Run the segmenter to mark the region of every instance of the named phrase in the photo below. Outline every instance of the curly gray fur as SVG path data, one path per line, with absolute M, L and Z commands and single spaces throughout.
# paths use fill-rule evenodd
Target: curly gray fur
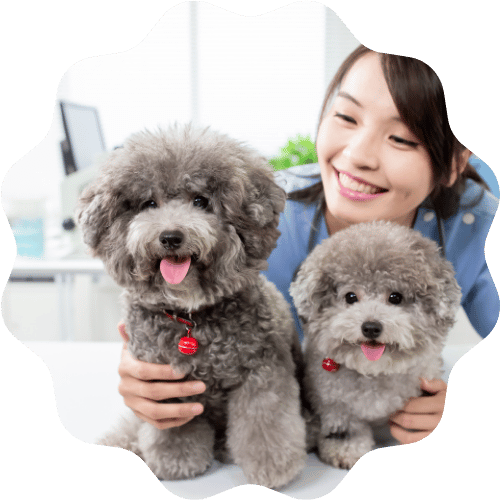
M 277 289 L 260 274 L 279 236 L 277 225 L 285 203 L 285 192 L 274 183 L 272 171 L 264 158 L 235 140 L 207 129 L 200 130 L 187 126 L 154 133 L 146 132 L 133 135 L 122 148 L 112 152 L 103 165 L 100 176 L 82 195 L 77 217 L 85 241 L 95 256 L 102 259 L 109 274 L 124 288 L 125 322 L 130 338 L 128 348 L 136 358 L 150 362 L 169 364 L 186 375 L 186 380 L 202 380 L 207 386 L 206 393 L 180 400 L 202 402 L 205 412 L 183 426 L 161 431 L 134 417 L 103 438 L 102 443 L 127 448 L 142 457 L 160 479 L 193 477 L 209 468 L 214 457 L 226 457 L 240 465 L 250 482 L 276 488 L 285 485 L 297 475 L 305 463 L 305 425 L 301 413 L 298 383 L 295 374 L 300 358 L 300 348 L 289 307 Z M 167 283 L 159 269 L 162 258 L 190 255 L 192 262 L 187 275 L 180 284 Z M 193 356 L 180 353 L 177 345 L 186 332 L 185 326 L 168 318 L 164 310 L 173 310 L 180 316 L 189 314 L 196 325 L 192 333 L 200 345 Z M 182 233 L 182 246 L 168 250 L 159 239 L 164 231 Z M 198 206 L 196 201 L 201 195 L 207 206 Z
M 386 421 L 389 415 L 402 408 L 407 400 L 421 394 L 419 377 L 434 378 L 440 376 L 442 368 L 441 352 L 448 332 L 454 322 L 461 295 L 451 264 L 442 257 L 436 244 L 410 228 L 380 221 L 356 225 L 335 234 L 313 250 L 301 267 L 290 291 L 304 324 L 305 340 L 305 382 L 306 392 L 319 423 L 316 437 L 320 459 L 337 467 L 350 468 L 365 453 L 372 449 L 374 443 L 370 426 Z M 365 322 L 378 322 L 381 330 L 377 342 L 386 346 L 379 360 L 370 360 L 363 354 L 361 343 L 369 341 L 361 330 Z M 341 365 L 337 372 L 328 372 L 322 368 L 322 360 L 328 357 Z M 402 296 L 401 303 L 390 303 L 389 296 L 396 292 Z M 355 293 L 357 300 L 349 304 L 346 295 Z

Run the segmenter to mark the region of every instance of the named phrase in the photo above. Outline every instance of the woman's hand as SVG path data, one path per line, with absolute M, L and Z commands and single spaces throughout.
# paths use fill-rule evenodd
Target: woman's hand
M 401 410 L 390 416 L 389 423 L 392 436 L 403 444 L 413 443 L 418 441 L 429 435 L 437 426 L 441 419 L 444 409 L 445 400 L 447 385 L 443 380 L 436 379 L 428 380 L 421 378 L 421 389 L 429 394 L 415 398 L 411 398 Z
M 158 403 L 162 400 L 198 394 L 204 392 L 206 388 L 204 383 L 200 381 L 178 382 L 174 381 L 184 378 L 184 374 L 176 372 L 168 365 L 149 363 L 137 360 L 128 352 L 126 342 L 130 339 L 125 330 L 125 324 L 119 323 L 118 329 L 124 341 L 119 369 L 121 380 L 119 386 L 119 393 L 123 396 L 125 404 L 140 418 L 159 429 L 165 429 L 182 425 L 203 412 L 203 406 L 199 403 Z

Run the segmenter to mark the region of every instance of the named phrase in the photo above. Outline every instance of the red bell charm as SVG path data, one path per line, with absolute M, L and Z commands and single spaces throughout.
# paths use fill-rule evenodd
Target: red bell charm
M 339 370 L 340 366 L 340 365 L 330 358 L 325 358 L 322 363 L 322 367 L 327 371 L 331 372 L 335 372 Z
M 187 355 L 191 355 L 195 354 L 198 348 L 198 343 L 196 339 L 192 337 L 182 337 L 178 345 L 178 348 L 181 353 Z
M 168 313 L 165 309 L 164 313 L 170 320 L 176 321 L 185 325 L 187 332 L 187 336 L 181 338 L 178 345 L 178 348 L 181 353 L 187 355 L 192 355 L 196 353 L 198 348 L 198 342 L 195 338 L 191 337 L 191 331 L 196 325 L 196 323 L 192 321 L 188 321 L 175 315 Z M 191 314 L 189 314 L 190 320 L 191 318 Z

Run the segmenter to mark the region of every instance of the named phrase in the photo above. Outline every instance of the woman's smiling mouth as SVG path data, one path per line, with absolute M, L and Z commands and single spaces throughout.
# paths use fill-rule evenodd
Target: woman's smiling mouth
M 367 183 L 344 172 L 338 171 L 334 169 L 340 189 L 340 194 L 348 199 L 356 201 L 366 201 L 371 200 L 380 196 L 388 191 L 387 189 L 381 188 L 372 184 Z

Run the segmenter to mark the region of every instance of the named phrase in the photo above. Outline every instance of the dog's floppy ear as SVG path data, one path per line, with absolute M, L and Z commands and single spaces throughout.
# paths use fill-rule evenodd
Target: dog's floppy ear
M 452 266 L 449 262 L 445 262 L 446 265 L 442 266 L 440 276 L 443 289 L 442 299 L 438 308 L 438 314 L 446 321 L 454 321 L 462 296 L 462 292 L 455 278 L 455 272 Z
M 336 286 L 335 281 L 332 276 L 325 272 L 321 263 L 323 251 L 319 245 L 311 253 L 306 260 L 302 263 L 296 276 L 290 287 L 290 294 L 293 299 L 298 314 L 303 322 L 309 322 L 312 318 L 317 317 L 319 312 L 330 303 L 336 292 Z
M 425 262 L 427 271 L 420 276 L 420 280 L 425 283 L 424 292 L 422 292 L 422 298 L 428 308 L 432 310 L 438 323 L 450 325 L 454 322 L 457 311 L 460 305 L 461 297 L 461 290 L 456 280 L 454 268 L 451 263 L 442 256 L 436 243 L 428 238 L 421 236 L 412 243 L 411 250 L 419 254 L 421 259 Z
M 251 188 L 250 195 L 244 208 L 245 213 L 252 223 L 249 228 L 251 230 L 245 232 L 243 236 L 244 243 L 249 254 L 260 259 L 267 259 L 276 245 L 277 240 L 280 234 L 277 228 L 279 224 L 279 217 L 285 206 L 286 196 L 285 191 L 275 183 L 272 172 L 261 170 L 255 170 L 250 173 Z
M 454 268 L 451 263 L 439 255 L 439 261 L 436 261 L 433 266 L 434 278 L 432 285 L 437 288 L 437 297 L 439 297 L 439 302 L 435 308 L 436 313 L 439 319 L 445 323 L 454 324 L 455 317 L 461 301 L 461 289 L 456 280 Z
M 103 236 L 108 230 L 111 224 L 113 217 L 117 215 L 116 200 L 112 195 L 104 191 L 98 180 L 86 187 L 79 200 L 76 210 L 76 217 L 77 223 L 82 232 L 84 242 L 92 251 L 94 255 L 99 255 L 98 248 Z
M 250 258 L 260 260 L 267 260 L 275 246 L 280 233 L 277 228 L 279 223 L 279 217 L 285 206 L 286 196 L 285 191 L 275 183 L 273 173 L 271 168 L 265 159 L 250 158 L 245 162 L 246 166 L 231 181 L 231 185 L 221 194 L 222 202 L 225 207 L 229 222 L 235 227 L 236 231 L 244 245 L 246 253 Z
M 259 227 L 264 228 L 270 225 L 277 225 L 280 213 L 285 209 L 286 194 L 284 190 L 275 183 L 272 173 L 263 169 L 261 170 L 255 170 L 250 172 L 250 181 L 252 186 L 248 203 L 245 208 L 246 212 Z

